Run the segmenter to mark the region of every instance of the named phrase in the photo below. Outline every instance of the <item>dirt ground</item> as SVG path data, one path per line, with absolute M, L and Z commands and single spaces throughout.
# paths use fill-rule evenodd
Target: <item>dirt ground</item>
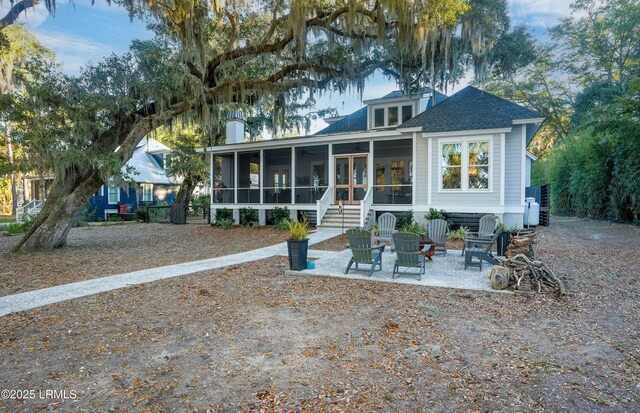
M 285 257 L 281 257 L 152 283 L 70 301 L 0 318 L 0 389 L 73 390 L 78 394 L 75 400 L 44 399 L 0 400 L 0 410 L 15 412 L 52 411 L 207 412 L 329 412 L 412 412 L 509 411 L 625 412 L 640 411 L 640 282 L 639 227 L 563 218 L 542 229 L 539 255 L 564 277 L 571 296 L 560 298 L 549 295 L 477 293 L 324 277 L 285 277 Z
M 225 230 L 205 224 L 170 225 L 166 224 L 136 224 L 72 228 L 69 235 L 67 247 L 48 252 L 14 254 L 9 252 L 20 241 L 20 236 L 0 237 L 0 296 L 8 295 L 51 286 L 155 267 L 209 258 L 246 251 L 283 242 L 289 233 L 269 227 L 252 228 L 236 227 Z

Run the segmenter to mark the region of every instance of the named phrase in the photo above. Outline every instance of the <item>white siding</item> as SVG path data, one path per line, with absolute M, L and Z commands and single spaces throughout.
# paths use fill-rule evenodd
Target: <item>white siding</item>
M 414 178 L 416 183 L 416 193 L 415 203 L 419 205 L 427 205 L 428 201 L 428 179 L 429 157 L 428 138 L 418 137 L 416 140 L 416 159 L 413 161 L 416 162 L 416 177 Z
M 522 130 L 523 126 L 515 126 L 511 132 L 506 134 L 505 145 L 505 207 L 512 207 L 521 206 L 521 198 L 524 191 L 522 187 L 522 164 L 524 155 L 522 149 Z

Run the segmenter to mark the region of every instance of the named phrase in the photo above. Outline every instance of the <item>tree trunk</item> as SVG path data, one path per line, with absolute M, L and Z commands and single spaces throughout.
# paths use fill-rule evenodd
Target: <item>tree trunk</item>
M 90 199 L 106 181 L 102 175 L 99 167 L 87 166 L 83 170 L 75 169 L 69 171 L 63 176 L 56 173 L 49 196 L 28 232 L 27 232 L 13 251 L 20 251 L 50 250 L 66 245 L 66 240 L 74 219 Z M 138 144 L 146 135 L 157 127 L 164 124 L 187 109 L 188 105 L 184 102 L 180 102 L 157 114 L 151 114 L 143 118 L 136 114 L 132 114 L 116 121 L 114 126 L 108 131 L 102 134 L 94 143 L 96 147 L 103 151 L 113 151 L 117 149 L 116 153 L 120 158 L 120 165 L 123 166 L 131 157 Z

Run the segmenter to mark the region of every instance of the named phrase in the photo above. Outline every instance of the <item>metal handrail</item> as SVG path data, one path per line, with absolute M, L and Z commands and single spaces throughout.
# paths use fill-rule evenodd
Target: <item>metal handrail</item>
M 372 195 L 373 191 L 373 187 L 370 187 L 367 191 L 364 197 L 360 203 L 361 207 L 360 214 L 360 227 L 365 228 L 365 223 L 366 217 L 373 204 L 373 197 Z
M 18 220 L 29 213 L 29 212 L 33 210 L 41 207 L 43 203 L 43 201 L 35 199 L 22 206 L 17 208 L 16 209 L 16 220 Z
M 320 225 L 323 218 L 328 209 L 331 204 L 331 196 L 333 192 L 333 187 L 329 186 L 323 195 L 320 200 L 316 201 L 317 208 L 316 223 L 318 225 Z

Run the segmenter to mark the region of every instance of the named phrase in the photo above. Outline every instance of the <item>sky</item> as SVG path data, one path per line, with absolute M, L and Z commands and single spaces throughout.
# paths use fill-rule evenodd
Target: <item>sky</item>
M 62 64 L 63 72 L 76 75 L 86 63 L 98 61 L 102 58 L 113 53 L 120 54 L 126 52 L 132 39 L 150 39 L 154 35 L 146 29 L 146 23 L 136 19 L 131 21 L 126 11 L 117 5 L 109 6 L 105 0 L 95 0 L 95 4 L 91 7 L 91 0 L 74 0 L 73 4 L 58 0 L 55 16 L 51 16 L 41 4 L 19 19 L 38 39 L 42 44 L 55 52 L 57 61 Z M 536 37 L 544 39 L 548 28 L 556 24 L 560 18 L 569 16 L 571 0 L 509 0 L 510 13 L 513 25 L 525 22 Z M 362 97 L 356 90 L 342 95 L 335 93 L 324 93 L 317 101 L 317 109 L 332 107 L 336 109 L 340 115 L 346 115 L 360 108 L 363 100 L 380 97 L 398 88 L 394 82 L 378 73 L 367 80 Z M 310 133 L 314 133 L 327 125 L 324 121 L 319 120 L 313 123 Z M 10 5 L 9 0 L 0 0 L 0 15 L 4 16 Z M 472 78 L 468 76 L 449 93 L 461 90 Z

